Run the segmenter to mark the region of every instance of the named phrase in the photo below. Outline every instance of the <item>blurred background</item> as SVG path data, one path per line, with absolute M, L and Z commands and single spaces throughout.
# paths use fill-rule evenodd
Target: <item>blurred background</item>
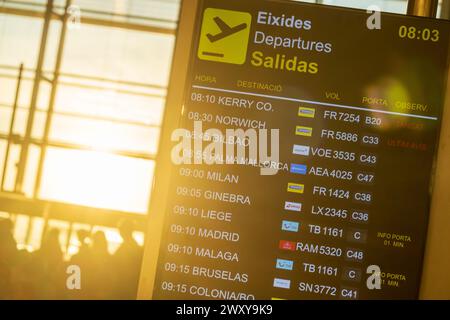
M 86 245 L 91 244 L 94 234 L 104 234 L 108 253 L 112 255 L 124 243 L 124 234 L 118 230 L 119 223 L 126 221 L 136 246 L 142 246 L 145 239 L 144 233 L 151 194 L 153 176 L 175 37 L 180 0 L 0 0 L 0 218 L 7 222 L 16 247 L 22 252 L 31 253 L 40 250 L 47 233 L 53 229 L 64 261 L 69 261 Z M 317 0 L 308 2 L 366 9 L 370 4 L 377 4 L 383 11 L 405 14 L 408 0 L 350 1 Z M 440 2 L 439 17 L 448 18 L 449 1 Z

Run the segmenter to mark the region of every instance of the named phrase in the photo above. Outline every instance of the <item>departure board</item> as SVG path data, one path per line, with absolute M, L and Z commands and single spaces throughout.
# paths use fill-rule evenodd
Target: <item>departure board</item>
M 179 128 L 172 133 L 173 149 L 160 151 L 171 153 L 170 188 L 164 218 L 152 299 L 228 299 L 232 300 L 273 299 L 412 299 L 418 298 L 432 187 L 433 168 L 445 96 L 450 28 L 448 22 L 383 13 L 380 18 L 365 11 L 285 1 L 203 0 L 199 4 L 185 87 L 169 90 L 184 90 L 184 101 L 179 106 L 180 117 Z

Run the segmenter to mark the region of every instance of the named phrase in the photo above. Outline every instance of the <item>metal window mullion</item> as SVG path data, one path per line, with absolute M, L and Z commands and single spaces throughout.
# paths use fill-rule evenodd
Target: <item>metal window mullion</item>
M 45 126 L 43 135 L 40 155 L 38 165 L 36 178 L 35 182 L 33 195 L 36 200 L 39 194 L 42 177 L 42 173 L 48 144 L 48 140 L 50 132 L 53 116 L 55 100 L 58 87 L 58 83 L 60 72 L 64 51 L 67 28 L 68 10 L 73 0 L 66 0 L 66 4 L 64 14 L 62 17 L 62 24 L 60 33 L 59 44 L 55 64 L 54 70 L 54 74 L 53 78 L 51 82 L 52 85 L 50 95 L 49 103 L 47 111 L 47 116 L 45 122 Z
M 24 140 L 20 154 L 15 185 L 15 190 L 20 193 L 22 190 L 24 175 L 27 161 L 30 142 L 33 127 L 37 104 L 41 80 L 43 66 L 45 58 L 48 34 L 53 8 L 53 0 L 48 0 L 47 5 L 41 39 L 39 52 L 35 75 L 29 112 L 28 114 L 27 125 Z

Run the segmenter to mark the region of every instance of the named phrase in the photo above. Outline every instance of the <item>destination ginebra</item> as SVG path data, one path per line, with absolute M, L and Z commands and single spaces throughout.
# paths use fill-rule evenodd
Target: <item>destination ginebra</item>
M 265 53 L 261 51 L 254 51 L 251 55 L 251 65 L 255 67 L 259 67 L 278 70 L 283 70 L 304 73 L 315 74 L 319 72 L 319 63 L 311 61 L 305 61 L 296 55 L 290 56 L 278 53 L 274 55 Z M 276 49 L 283 48 L 329 54 L 333 49 L 332 43 L 325 43 L 320 41 L 306 40 L 299 36 L 295 38 L 269 34 L 260 30 L 256 30 L 253 36 L 253 43 L 257 45 L 264 45 Z M 263 25 L 270 26 L 274 31 L 278 28 L 287 28 L 302 31 L 308 31 L 312 29 L 313 25 L 312 21 L 300 19 L 293 15 L 288 16 L 284 14 L 277 16 L 269 12 L 259 11 L 256 21 L 258 25 Z

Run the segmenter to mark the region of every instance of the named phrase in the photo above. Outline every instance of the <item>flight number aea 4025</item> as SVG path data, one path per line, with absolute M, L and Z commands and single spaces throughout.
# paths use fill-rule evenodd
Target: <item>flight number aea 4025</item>
M 353 171 L 348 170 L 334 169 L 325 168 L 323 167 L 313 166 L 308 171 L 309 175 L 312 175 L 320 177 L 331 178 L 338 180 L 353 181 L 355 176 L 358 183 L 365 184 L 373 184 L 375 179 L 375 175 L 371 173 L 363 172 L 359 172 L 355 175 Z
M 322 177 L 333 178 L 339 180 L 353 181 L 353 172 L 348 170 L 332 169 L 325 168 L 321 167 L 314 167 L 314 166 L 309 169 L 309 174 L 312 175 Z

